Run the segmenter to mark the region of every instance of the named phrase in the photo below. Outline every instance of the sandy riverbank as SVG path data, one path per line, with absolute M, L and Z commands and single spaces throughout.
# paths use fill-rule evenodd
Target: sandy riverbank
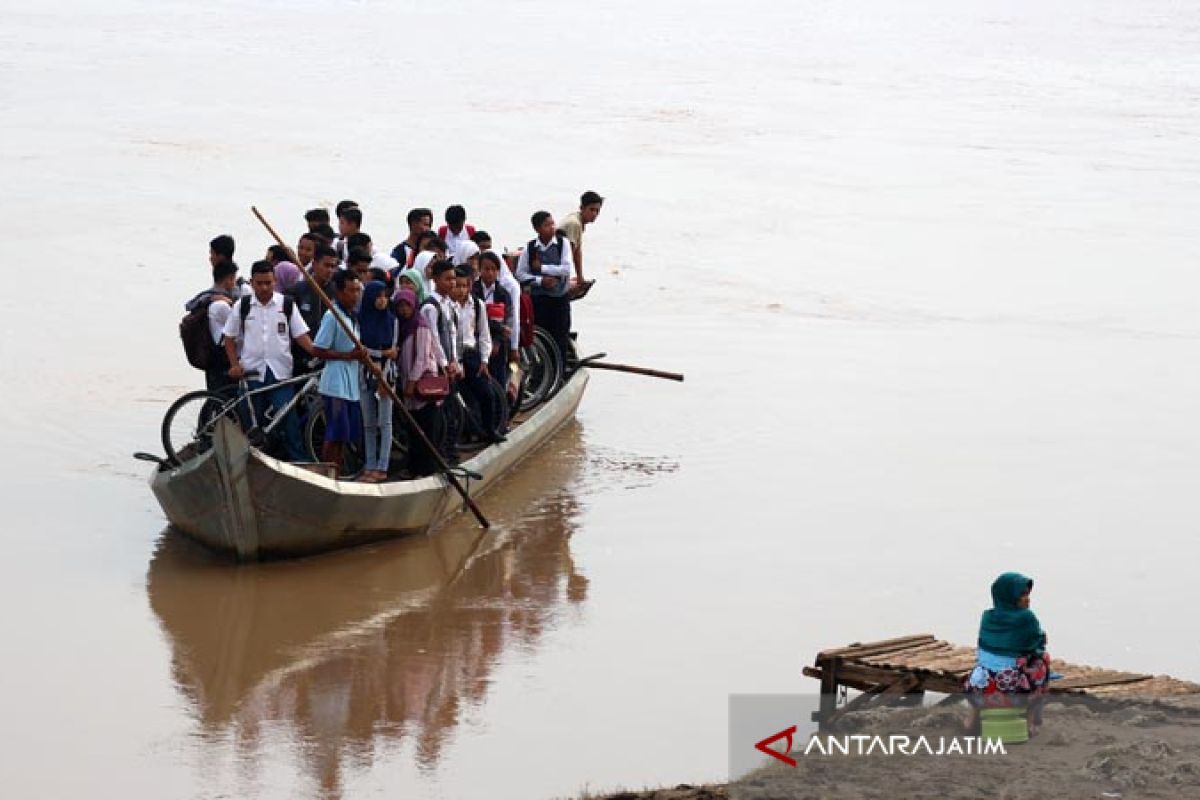
M 1038 736 L 1026 744 L 1007 747 L 1005 754 L 947 756 L 913 755 L 816 755 L 800 756 L 806 743 L 796 743 L 794 768 L 781 763 L 769 765 L 730 785 L 691 786 L 593 796 L 593 800 L 763 800 L 770 798 L 793 800 L 898 800 L 904 798 L 945 798 L 954 800 L 1040 797 L 1133 800 L 1200 798 L 1200 702 L 1194 699 L 1172 705 L 1144 704 L 1099 710 L 1078 704 L 1051 703 L 1046 710 L 1045 725 Z M 934 709 L 871 710 L 846 717 L 834 734 L 905 735 L 936 741 L 941 737 L 961 736 L 962 707 Z

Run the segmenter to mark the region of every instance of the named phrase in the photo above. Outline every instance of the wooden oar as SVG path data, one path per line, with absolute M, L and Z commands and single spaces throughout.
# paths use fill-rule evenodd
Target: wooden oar
M 406 421 L 433 456 L 442 474 L 462 497 L 482 527 L 489 528 L 490 524 L 464 487 L 459 482 L 449 466 L 404 405 L 401 399 L 384 377 L 381 370 L 368 355 L 364 355 L 361 360 L 364 367 L 374 375 L 378 385 L 384 389 L 393 402 L 401 411 Z M 329 309 L 343 331 L 359 349 L 364 349 L 361 342 L 342 315 L 336 311 L 332 302 L 318 283 L 310 280 L 311 285 L 325 307 Z M 280 246 L 288 249 L 279 235 L 253 205 L 251 211 Z
M 685 378 L 683 374 L 635 366 L 594 361 L 588 361 L 585 366 L 591 368 L 623 372 L 683 382 Z

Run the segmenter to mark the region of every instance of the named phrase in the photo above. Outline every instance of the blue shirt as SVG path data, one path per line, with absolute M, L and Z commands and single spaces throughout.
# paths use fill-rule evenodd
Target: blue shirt
M 361 399 L 359 386 L 361 365 L 357 360 L 337 360 L 326 362 L 319 384 L 319 392 L 323 395 L 357 402 Z M 323 316 L 314 342 L 314 346 L 338 352 L 348 353 L 354 351 L 354 343 L 334 317 L 331 311 L 327 310 Z M 339 310 L 338 315 L 348 322 L 357 336 L 358 327 L 356 322 L 347 319 L 346 315 Z

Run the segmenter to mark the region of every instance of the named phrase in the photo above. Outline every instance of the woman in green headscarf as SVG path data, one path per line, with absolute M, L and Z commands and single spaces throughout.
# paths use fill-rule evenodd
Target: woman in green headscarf
M 395 288 L 398 290 L 405 287 L 412 289 L 416 295 L 418 308 L 422 302 L 423 304 L 426 295 L 425 282 L 420 272 L 412 266 L 397 273 L 396 278 L 396 284 Z
M 990 588 L 994 607 L 983 612 L 979 630 L 976 665 L 966 679 L 964 688 L 974 711 L 971 726 L 978 724 L 978 712 L 984 708 L 1020 706 L 1027 707 L 1030 732 L 1034 732 L 1041 721 L 1041 709 L 1044 704 L 1050 672 L 1050 660 L 1046 650 L 1046 636 L 1029 604 L 1034 581 L 1020 573 L 1008 572 L 997 577 Z

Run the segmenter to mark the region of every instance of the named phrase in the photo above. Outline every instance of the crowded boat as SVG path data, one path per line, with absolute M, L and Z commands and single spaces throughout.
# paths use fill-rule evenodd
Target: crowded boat
M 593 284 L 584 273 L 584 230 L 599 217 L 605 198 L 591 190 L 581 194 L 579 207 L 559 220 L 543 209 L 531 214 L 532 237 L 514 252 L 498 252 L 489 231 L 468 221 L 464 206 L 450 205 L 436 231 L 430 208 L 412 208 L 406 216 L 407 235 L 387 251 L 364 230 L 365 210 L 353 200 L 341 201 L 333 211 L 317 207 L 304 213 L 305 230 L 291 247 L 279 238 L 243 275 L 233 237 L 222 233 L 208 242 L 212 283 L 187 301 L 179 330 L 189 364 L 204 372 L 204 389 L 179 398 L 164 418 L 163 442 L 170 463 L 205 451 L 216 417 L 230 418 L 262 450 L 290 464 L 333 464 L 339 477 L 366 484 L 421 478 L 460 464 L 464 452 L 504 442 L 515 423 L 569 380 L 579 361 L 574 349 L 571 303 L 585 296 Z

